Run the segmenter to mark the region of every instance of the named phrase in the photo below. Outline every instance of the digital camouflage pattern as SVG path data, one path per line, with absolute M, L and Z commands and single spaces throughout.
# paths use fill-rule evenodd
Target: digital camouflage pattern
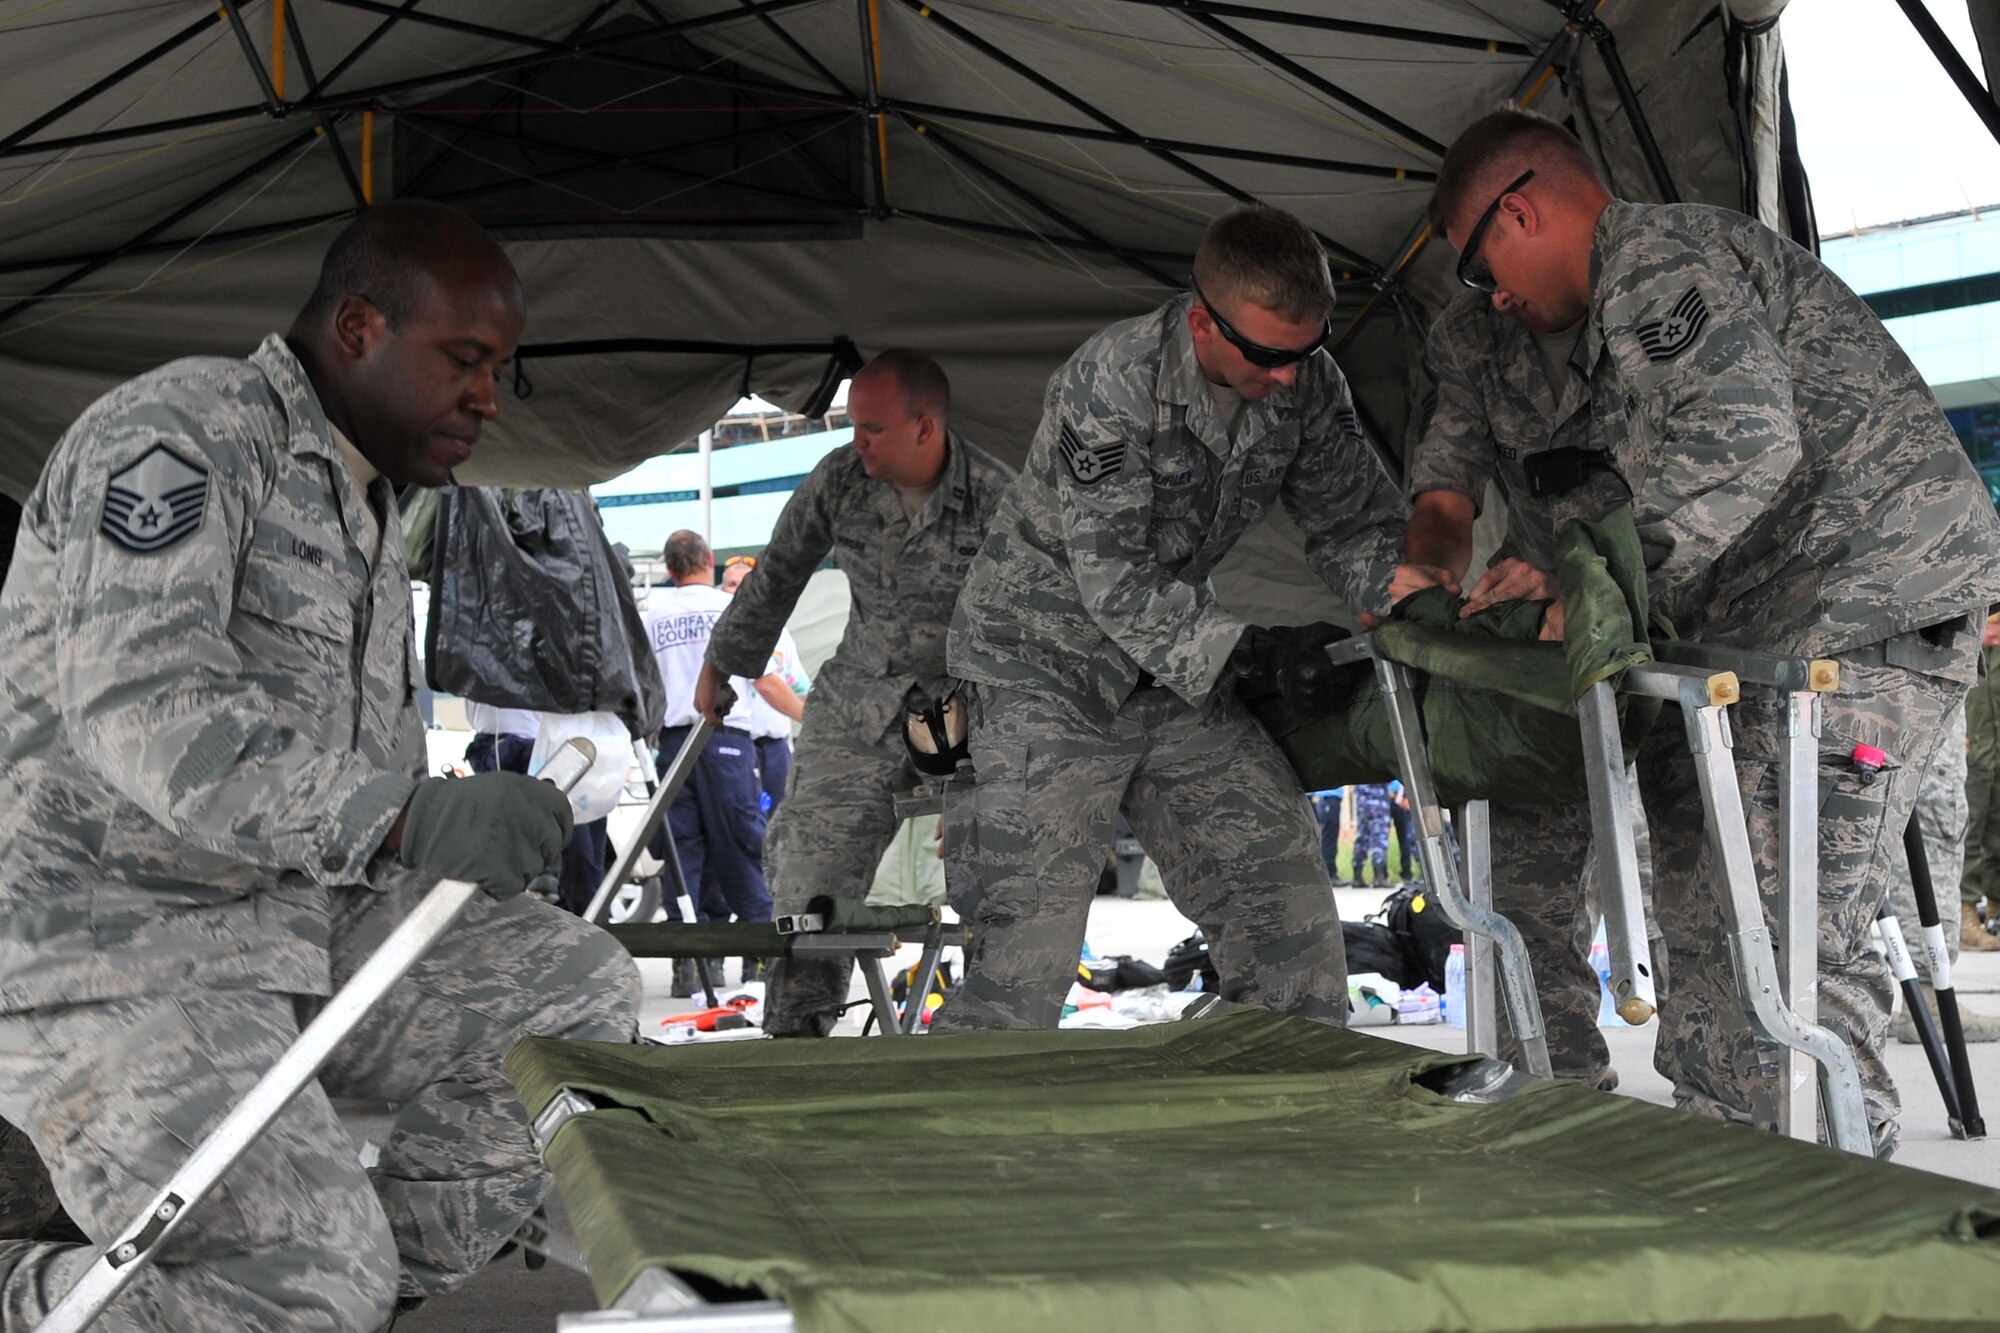
M 1224 427 L 1195 355 L 1184 296 L 1093 336 L 1052 379 L 1024 473 L 1008 495 L 967 580 L 951 629 L 950 667 L 982 685 L 970 743 L 976 781 L 969 797 L 946 809 L 949 896 L 971 933 L 964 978 L 933 1029 L 1054 1026 L 1077 960 L 1085 915 L 1121 809 L 1182 909 L 1208 931 L 1227 990 L 1281 1011 L 1344 1022 L 1346 966 L 1316 826 L 1292 768 L 1230 690 L 1215 688 L 1246 625 L 1219 605 L 1207 575 L 1247 529 L 1280 499 L 1303 529 L 1309 563 L 1357 609 L 1382 613 L 1401 542 L 1404 505 L 1363 436 L 1341 372 L 1324 352 L 1303 361 L 1294 384 L 1242 405 L 1232 432 Z
M 1535 980 L 1554 1075 L 1594 1086 L 1614 1087 L 1617 1081 L 1598 1022 L 1601 983 L 1588 954 L 1596 921 L 1584 889 L 1592 838 L 1588 805 L 1553 807 L 1517 806 L 1490 801 L 1489 814 L 1493 907 L 1521 931 Z M 1523 1054 L 1509 1027 L 1504 1005 L 1496 1005 L 1503 1058 L 1519 1065 Z
M 273 336 L 248 360 L 181 360 L 120 387 L 91 407 L 61 441 L 29 503 L 0 610 L 0 1116 L 32 1137 L 70 1215 L 99 1243 L 108 1240 L 431 884 L 375 851 L 422 769 L 407 571 L 395 522 L 369 554 L 367 504 L 394 515 L 393 487 L 380 478 L 364 493 L 337 454 L 324 412 L 296 358 Z M 635 967 L 609 939 L 542 903 L 480 899 L 177 1234 L 170 1262 L 149 1266 L 100 1324 L 105 1328 L 380 1328 L 394 1303 L 445 1290 L 480 1267 L 537 1204 L 547 1185 L 499 1058 L 523 1031 L 630 1040 L 638 1001 Z M 0 1324 L 27 1328 L 89 1261 L 91 1248 L 11 1241 L 0 1245 Z M 365 1176 L 326 1099 L 335 1090 L 404 1103 L 380 1167 Z
M 1467 291 L 1452 300 L 1430 329 L 1425 359 L 1437 391 L 1436 405 L 1411 456 L 1404 489 L 1413 497 L 1434 491 L 1453 492 L 1481 507 L 1489 480 L 1497 482 L 1507 505 L 1507 533 L 1492 561 L 1512 556 L 1546 572 L 1554 569 L 1556 528 L 1569 514 L 1599 511 L 1623 500 L 1623 487 L 1603 469 L 1591 471 L 1577 492 L 1543 497 L 1533 495 L 1526 468 L 1547 450 L 1581 448 L 1589 443 L 1590 380 L 1574 353 L 1559 386 L 1553 385 L 1532 335 L 1511 315 L 1495 310 L 1485 295 Z M 1616 1085 L 1598 1023 L 1599 979 L 1588 958 L 1596 919 L 1584 886 L 1593 841 L 1587 806 L 1551 807 L 1516 806 L 1489 802 L 1494 906 L 1520 929 L 1527 945 L 1555 1075 L 1598 1086 Z M 1517 1063 L 1522 1057 L 1500 1006 L 1502 1057 Z
M 1300 363 L 1295 384 L 1243 405 L 1231 440 L 1197 363 L 1186 316 L 1193 296 L 1185 294 L 1147 315 L 1111 325 L 1088 340 L 1053 377 L 1022 475 L 1005 499 L 967 579 L 952 625 L 949 656 L 954 675 L 1078 703 L 1103 723 L 1115 715 L 1142 675 L 1148 673 L 1193 707 L 1205 704 L 1246 625 L 1218 603 L 1208 575 L 1245 532 L 1278 500 L 1303 529 L 1308 562 L 1354 610 L 1386 614 L 1388 585 L 1400 551 L 1404 508 L 1382 464 L 1364 438 L 1344 378 L 1324 351 Z
M 1718 207 L 1611 203 L 1599 222 L 1592 254 L 1593 302 L 1581 349 L 1592 372 L 1592 445 L 1608 452 L 1633 495 L 1635 515 L 1647 552 L 1650 602 L 1686 637 L 1788 654 L 1827 656 L 1962 617 L 2000 599 L 2000 519 L 1948 422 L 1907 356 L 1865 304 L 1809 253 L 1747 217 Z M 1953 668 L 1970 684 L 1971 655 Z
M 1964 687 L 1945 676 L 1868 663 L 1841 657 L 1841 690 L 1825 699 L 1821 747 L 1818 1021 L 1851 1045 L 1860 1067 L 1868 1116 L 1879 1156 L 1894 1150 L 1899 1099 L 1882 1057 L 1894 986 L 1885 960 L 1870 946 L 1875 917 L 1888 887 L 1893 846 L 1910 818 L 1922 776 Z M 1708 849 L 1694 768 L 1683 730 L 1667 718 L 1650 735 L 1637 765 L 1651 818 L 1657 910 L 1672 952 L 1672 981 L 1662 1005 L 1655 1065 L 1674 1085 L 1677 1103 L 1711 1116 L 1775 1128 L 1778 1051 L 1752 1037 L 1738 996 L 1716 889 L 1720 878 Z M 1760 690 L 1732 708 L 1736 767 L 1767 915 L 1776 920 L 1778 760 L 1777 709 Z M 1845 759 L 1859 742 L 1882 748 L 1896 766 L 1870 780 Z
M 926 780 L 911 766 L 899 731 L 866 743 L 835 731 L 830 735 L 813 723 L 809 708 L 807 724 L 796 745 L 786 795 L 766 834 L 765 855 L 778 914 L 803 911 L 811 898 L 823 894 L 856 901 L 867 898 L 883 855 L 904 822 L 894 812 L 895 798 Z M 783 958 L 771 962 L 763 1029 L 775 1035 L 830 1035 L 849 993 L 853 972 L 851 958 Z
M 1388 850 L 1390 819 L 1390 799 L 1387 784 L 1362 784 L 1355 787 L 1356 829 L 1352 847 L 1353 880 L 1360 883 L 1364 864 L 1373 865 L 1372 883 L 1379 885 L 1386 882 L 1388 875 Z
M 831 552 L 849 581 L 853 605 L 842 640 L 815 680 L 786 792 L 765 835 L 765 865 L 776 914 L 799 913 L 816 894 L 864 899 L 878 863 L 899 827 L 892 800 L 920 780 L 908 762 L 900 731 L 905 704 L 914 696 L 940 698 L 948 688 L 945 641 L 962 583 L 1013 474 L 1004 466 L 951 431 L 944 475 L 912 522 L 892 484 L 868 478 L 857 452 L 845 447 L 824 458 L 787 504 L 753 573 L 715 624 L 706 659 L 731 675 L 754 658 L 753 675 L 761 674 L 809 576 Z M 779 1035 L 829 1033 L 847 993 L 852 961 L 836 959 L 781 959 L 770 968 L 765 1029 Z
M 1993 807 L 2000 795 L 2000 741 L 2000 686 L 1996 686 L 1996 672 L 2000 672 L 2000 648 L 1983 650 L 1981 675 L 1966 699 L 1968 816 L 1961 881 L 1961 902 L 1975 905 L 1985 898 L 2000 906 L 2000 818 L 1995 817 Z
M 1590 444 L 1590 378 L 1578 344 L 1559 388 L 1553 386 L 1533 337 L 1513 316 L 1494 310 L 1485 295 L 1465 290 L 1451 301 L 1430 328 L 1424 361 L 1437 390 L 1435 404 L 1406 469 L 1405 490 L 1411 498 L 1434 490 L 1466 496 L 1478 511 L 1483 506 L 1488 480 L 1497 482 L 1507 503 L 1508 530 L 1491 563 L 1513 556 L 1544 572 L 1554 568 L 1556 532 L 1564 518 L 1580 514 L 1593 517 L 1626 498 L 1622 484 L 1606 469 L 1592 469 L 1575 493 L 1537 497 L 1529 483 L 1528 470 L 1537 456 L 1552 450 L 1587 448 Z
M 1915 809 L 1949 959 L 1958 958 L 1961 922 L 1959 889 L 1965 861 L 1968 821 L 1968 783 L 1965 709 L 1959 706 L 1948 713 L 1941 741 L 1921 777 Z M 1924 946 L 1908 858 L 1899 833 L 1889 846 L 1888 906 L 1895 915 L 1920 978 L 1931 981 L 1928 952 Z
M 947 688 L 946 637 L 958 595 L 1013 473 L 955 432 L 948 432 L 945 473 L 914 521 L 907 519 L 895 487 L 867 476 L 857 452 L 843 447 L 824 458 L 788 501 L 758 562 L 714 627 L 706 659 L 725 673 L 755 678 L 765 672 L 774 646 L 808 579 L 830 553 L 850 583 L 851 610 L 842 640 L 815 680 L 807 729 L 873 744 L 900 721 L 906 698 L 913 689 L 936 698 Z
M 389 524 L 373 564 L 360 548 L 366 499 L 341 461 L 301 366 L 276 336 L 247 360 L 181 360 L 119 387 L 92 406 L 62 438 L 28 504 L 0 610 L 0 1012 L 160 993 L 175 984 L 218 984 L 303 994 L 328 993 L 329 890 L 406 875 L 389 856 L 370 859 L 414 786 L 425 755 L 416 710 L 410 594 L 397 525 Z M 203 520 L 165 549 L 135 552 L 102 532 L 109 481 L 161 446 L 208 474 Z M 393 487 L 378 479 L 376 501 L 394 513 Z
M 1685 636 L 1766 651 L 1841 659 L 1842 690 L 1827 702 L 1821 779 L 1820 1020 L 1851 1043 L 1860 1063 L 1878 1150 L 1893 1150 L 1898 1100 L 1880 1054 L 1892 996 L 1886 966 L 1867 944 L 1889 875 L 1889 842 L 1899 840 L 1948 714 L 1974 677 L 1978 620 L 2000 593 L 2000 520 L 1942 412 L 1904 353 L 1862 301 L 1807 252 L 1752 220 L 1720 208 L 1611 203 L 1599 221 L 1592 251 L 1593 300 L 1581 350 L 1592 371 L 1592 439 L 1631 489 L 1640 535 L 1647 545 L 1649 598 Z M 1656 903 L 1675 961 L 1656 1061 L 1682 1102 L 1713 1114 L 1772 1124 L 1775 1056 L 1757 1049 L 1735 1003 L 1688 759 L 1675 728 L 1657 728 L 1641 771 L 1655 839 Z M 1768 877 L 1776 846 L 1775 713 L 1755 698 L 1732 711 L 1752 844 Z M 1901 769 L 1864 785 L 1845 758 L 1858 740 L 1884 748 Z
M 1107 723 L 1079 705 L 1017 690 L 981 688 L 973 712 L 971 759 L 978 776 L 969 797 L 946 806 L 947 892 L 969 934 L 964 979 L 931 1021 L 932 1032 L 1056 1026 L 1080 957 L 1088 911 L 1113 835 L 1113 816 L 1121 810 L 1158 868 L 1170 898 L 1206 934 L 1225 998 L 1341 1025 L 1346 1019 L 1346 973 L 1338 916 L 1319 850 L 1317 823 L 1289 763 L 1230 690 L 1215 691 L 1202 707 L 1191 707 L 1163 686 L 1137 690 Z

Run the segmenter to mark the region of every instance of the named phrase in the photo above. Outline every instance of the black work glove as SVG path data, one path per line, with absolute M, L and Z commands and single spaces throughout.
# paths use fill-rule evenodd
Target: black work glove
M 1341 708 L 1351 691 L 1351 674 L 1335 666 L 1326 656 L 1326 646 L 1348 636 L 1345 631 L 1329 624 L 1270 628 L 1248 627 L 1231 653 L 1231 668 L 1236 672 L 1238 696 L 1253 707 L 1281 702 L 1287 712 L 1300 719 L 1318 718 Z
M 477 882 L 489 897 L 503 899 L 521 894 L 536 877 L 556 872 L 574 826 L 568 797 L 551 783 L 500 770 L 458 779 L 428 778 L 419 782 L 406 805 L 399 857 L 401 864 L 436 876 Z

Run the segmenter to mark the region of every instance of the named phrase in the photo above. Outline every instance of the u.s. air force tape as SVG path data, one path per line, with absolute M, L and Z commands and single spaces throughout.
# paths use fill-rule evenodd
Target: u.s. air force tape
M 99 530 L 115 544 L 133 553 L 147 554 L 167 549 L 199 529 L 204 520 L 209 476 L 208 469 L 183 457 L 164 443 L 157 443 L 135 462 L 108 477 Z
M 1115 475 L 1124 469 L 1126 458 L 1126 443 L 1122 440 L 1115 440 L 1096 446 L 1086 446 L 1071 425 L 1065 421 L 1059 426 L 1058 449 L 1074 480 L 1080 485 L 1089 486 Z
M 1698 289 L 1691 286 L 1674 304 L 1663 318 L 1637 325 L 1634 332 L 1650 361 L 1657 362 L 1676 357 L 1696 340 L 1708 319 L 1708 308 Z

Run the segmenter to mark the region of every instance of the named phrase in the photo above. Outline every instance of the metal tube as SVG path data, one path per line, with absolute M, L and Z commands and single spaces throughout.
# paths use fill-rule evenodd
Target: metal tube
M 1885 901 L 1876 920 L 1879 942 L 1896 979 L 1946 1109 L 1948 1124 L 1955 1137 L 1963 1137 L 1963 1122 L 1950 1063 L 1937 1024 L 1924 1000 L 1919 977 L 1903 936 L 1899 920 Z
M 691 774 L 714 729 L 714 724 L 704 717 L 693 726 L 675 758 L 662 776 L 632 841 L 619 853 L 582 916 L 585 921 L 595 923 L 599 921 L 617 887 L 623 883 L 638 855 L 659 825 L 680 789 Z M 676 864 L 675 873 L 678 882 L 679 872 Z
M 2000 105 L 1967 64 L 1949 38 L 1920 0 L 1898 0 L 1899 5 L 1949 77 L 1996 140 L 2000 140 Z
M 75 1333 L 89 1326 L 140 1270 L 155 1251 L 243 1153 L 299 1093 L 379 1001 L 446 932 L 480 889 L 475 883 L 456 880 L 441 880 L 305 1029 L 299 1038 L 167 1180 L 135 1222 L 126 1228 L 37 1327 L 37 1333 Z
M 922 1017 L 927 1008 L 927 1001 L 937 970 L 940 955 L 944 946 L 944 923 L 935 920 L 929 928 L 919 961 L 906 990 L 905 1010 L 902 1021 L 902 1029 L 906 1034 L 921 1031 Z
M 1951 963 L 1942 930 L 1941 920 L 1917 817 L 1913 813 L 1903 833 L 1912 886 L 1928 956 L 1933 991 L 1937 998 L 1938 1014 L 1958 1098 L 1963 1138 L 1974 1139 L 1985 1138 L 1985 1127 L 1978 1106 L 1960 1014 L 1950 976 Z
M 1609 988 L 1619 1016 L 1634 1027 L 1651 1019 L 1657 1007 L 1645 920 L 1623 744 L 1613 690 L 1609 682 L 1598 682 L 1578 703 L 1596 864 L 1603 877 L 1601 898 L 1611 970 Z
M 1734 763 L 1727 721 L 1720 703 L 1691 707 L 1683 703 L 1684 720 L 1700 788 L 1710 849 L 1721 876 L 1719 891 L 1740 992 L 1752 1030 L 1771 1042 L 1805 1051 L 1820 1064 L 1822 1100 L 1830 1139 L 1836 1148 L 1863 1156 L 1873 1156 L 1857 1064 L 1845 1042 L 1825 1028 L 1802 1024 L 1785 1004 L 1770 936 L 1766 926 Z
M 1817 1026 L 1818 884 L 1818 750 L 1821 731 L 1820 695 L 1807 689 L 1785 691 L 1780 725 L 1781 741 L 1779 804 L 1778 925 L 1781 995 L 1787 1007 L 1806 1026 Z M 1778 1112 L 1781 1133 L 1809 1142 L 1817 1138 L 1817 1071 L 1808 1055 L 1796 1047 L 1783 1048 Z
M 1421 853 L 1431 889 L 1446 914 L 1464 929 L 1491 938 L 1497 948 L 1502 985 L 1511 1029 L 1521 1045 L 1528 1072 L 1546 1078 L 1552 1074 L 1542 1016 L 1523 939 L 1515 926 L 1502 915 L 1468 901 L 1457 882 L 1458 870 L 1450 848 L 1444 814 L 1433 785 L 1408 672 L 1405 666 L 1377 656 L 1374 660 L 1378 684 L 1385 697 L 1400 769 L 1421 839 Z
M 1616 47 L 1615 37 L 1608 25 L 1594 15 L 1583 22 L 1583 30 L 1597 47 L 1610 75 L 1616 92 L 1663 203 L 1676 203 L 1680 200 L 1663 156 Z
M 1485 934 L 1461 932 L 1465 948 L 1465 1018 L 1468 1053 L 1479 1053 L 1497 1059 L 1500 1051 L 1496 980 L 1492 942 Z M 1463 866 L 1466 897 L 1476 910 L 1492 910 L 1492 885 L 1490 805 L 1484 800 L 1469 802 L 1461 808 L 1455 824 Z

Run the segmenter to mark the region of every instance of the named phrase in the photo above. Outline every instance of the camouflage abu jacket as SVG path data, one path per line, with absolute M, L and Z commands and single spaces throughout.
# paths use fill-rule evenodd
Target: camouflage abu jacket
M 807 723 L 819 736 L 840 735 L 871 745 L 900 723 L 905 697 L 913 688 L 935 698 L 946 689 L 945 636 L 966 573 L 1013 473 L 954 432 L 949 432 L 945 473 L 914 521 L 907 519 L 895 487 L 868 477 L 855 450 L 844 446 L 823 458 L 787 504 L 755 569 L 715 624 L 706 660 L 731 675 L 760 676 L 808 578 L 830 552 L 849 580 L 852 611 L 840 644 L 814 681 Z
M 246 361 L 202 357 L 175 362 L 122 385 L 91 406 L 60 440 L 29 503 L 0 607 L 0 1012 L 153 993 L 186 983 L 327 994 L 329 891 L 407 872 L 373 855 L 422 771 L 424 749 L 416 710 L 410 591 L 390 482 L 378 479 L 370 489 L 387 520 L 373 565 L 360 546 L 365 498 L 336 451 L 323 410 L 293 353 L 274 334 Z
M 952 626 L 948 657 L 954 675 L 1077 703 L 1109 715 L 1147 672 L 1196 707 L 1205 703 L 1245 625 L 1219 605 L 1208 578 L 1213 568 L 1274 500 L 1281 500 L 1304 532 L 1308 561 L 1354 609 L 1382 613 L 1403 536 L 1405 504 L 1363 435 L 1343 375 L 1324 351 L 1305 360 L 1293 385 L 1243 407 L 1231 442 L 1197 363 L 1186 317 L 1193 296 L 1185 294 L 1147 315 L 1109 326 L 1087 341 L 1049 382 L 1044 414 L 1020 479 L 1008 495 L 969 574 Z
M 1593 304 L 1581 346 L 1592 367 L 1592 445 L 1608 452 L 1630 489 L 1647 556 L 1649 597 L 1685 634 L 1777 652 L 1828 655 L 1977 612 L 2000 597 L 2000 519 L 1945 417 L 1908 358 L 1866 305 L 1809 253 L 1749 218 L 1710 206 L 1613 203 L 1599 220 L 1592 254 Z

